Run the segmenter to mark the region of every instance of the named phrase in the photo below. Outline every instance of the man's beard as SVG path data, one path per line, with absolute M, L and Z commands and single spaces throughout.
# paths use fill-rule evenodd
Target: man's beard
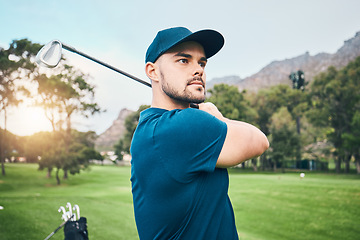
M 204 82 L 201 77 L 194 77 L 193 79 L 189 79 L 186 86 L 190 83 L 196 80 L 196 81 L 200 81 L 203 83 L 204 89 L 204 94 L 201 96 L 194 96 L 189 90 L 188 92 L 186 87 L 185 88 L 182 92 L 178 91 L 178 92 L 168 84 L 163 74 L 161 72 L 162 84 L 162 89 L 167 96 L 174 100 L 179 101 L 177 102 L 196 103 L 196 104 L 203 103 L 205 100 L 205 95 L 206 91 L 205 90 L 205 86 Z

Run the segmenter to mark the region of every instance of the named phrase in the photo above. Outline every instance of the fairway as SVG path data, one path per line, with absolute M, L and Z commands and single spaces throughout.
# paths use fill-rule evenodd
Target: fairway
M 321 239 L 359 239 L 360 233 L 360 176 L 311 173 L 306 172 L 305 178 L 300 180 L 299 173 L 245 173 L 240 170 L 232 169 L 230 173 L 230 188 L 229 193 L 233 204 L 239 235 L 241 240 Z M 45 171 L 37 171 L 37 164 L 6 164 L 6 176 L 0 176 L 0 206 L 5 207 L 0 212 L 0 240 L 27 239 L 43 239 L 61 224 L 61 214 L 57 212 L 59 206 L 65 206 L 67 202 L 80 205 L 81 215 L 87 218 L 89 235 L 89 239 L 122 239 L 127 240 L 138 239 L 133 215 L 130 176 L 130 167 L 106 166 L 91 166 L 89 170 L 78 175 L 70 175 L 68 180 L 62 180 L 61 186 L 57 186 L 55 178 L 47 179 Z M 63 228 L 50 239 L 64 239 Z
M 360 233 L 360 180 L 359 176 L 333 175 L 310 173 L 306 173 L 305 178 L 300 180 L 299 173 L 273 174 L 245 174 L 233 172 L 230 176 L 230 188 L 229 192 L 233 205 L 236 218 L 236 222 L 241 239 L 261 240 L 300 239 L 306 240 L 311 239 L 317 240 L 342 239 L 359 239 Z

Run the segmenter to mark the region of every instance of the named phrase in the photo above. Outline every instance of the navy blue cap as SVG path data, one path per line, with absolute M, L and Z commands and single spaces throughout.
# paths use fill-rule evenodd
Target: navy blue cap
M 193 41 L 197 42 L 203 46 L 205 53 L 207 59 L 214 55 L 223 47 L 224 43 L 224 39 L 222 35 L 218 32 L 213 30 L 202 30 L 192 33 L 189 29 L 182 27 L 176 27 L 163 30 L 158 32 L 155 38 L 147 50 L 145 59 L 145 63 L 150 62 L 154 62 L 163 54 L 171 48 L 178 44 L 188 41 Z

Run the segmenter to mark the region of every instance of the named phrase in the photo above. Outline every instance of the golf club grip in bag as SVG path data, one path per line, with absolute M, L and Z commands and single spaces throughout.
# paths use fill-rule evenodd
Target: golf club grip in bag
M 65 224 L 64 231 L 65 240 L 88 240 L 87 222 L 85 217 L 80 217 L 80 219 L 76 221 L 70 221 Z

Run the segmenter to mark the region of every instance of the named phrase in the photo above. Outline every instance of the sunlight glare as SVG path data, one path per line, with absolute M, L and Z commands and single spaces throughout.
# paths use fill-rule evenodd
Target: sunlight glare
M 38 132 L 43 131 L 52 131 L 51 125 L 49 120 L 45 116 L 44 110 L 39 107 L 32 107 L 20 106 L 8 113 L 7 130 L 16 135 L 23 136 L 31 135 Z M 1 119 L 1 126 L 3 129 L 4 125 L 3 119 Z

